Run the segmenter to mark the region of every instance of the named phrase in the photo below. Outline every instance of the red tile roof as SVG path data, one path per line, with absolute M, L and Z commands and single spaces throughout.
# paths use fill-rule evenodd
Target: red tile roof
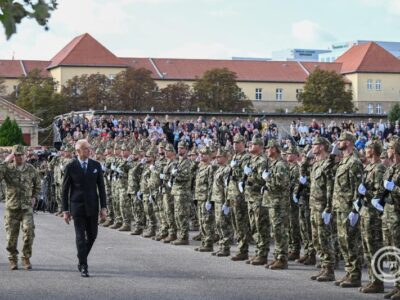
M 152 77 L 155 79 L 159 79 L 160 77 L 157 72 L 152 63 L 151 58 L 141 58 L 123 57 L 119 57 L 120 61 L 121 60 L 128 66 L 136 69 L 143 68 L 147 69 L 152 72 Z
M 20 60 L 0 60 L 0 77 L 7 78 L 18 78 L 25 74 L 24 73 L 21 66 Z
M 89 34 L 86 33 L 75 38 L 51 59 L 51 64 L 47 67 L 50 69 L 61 65 L 64 66 L 91 66 L 114 67 L 124 67 L 127 65 L 107 49 Z
M 43 61 L 27 60 L 23 60 L 22 62 L 24 66 L 26 73 L 28 73 L 34 69 L 38 69 L 41 70 L 41 75 L 44 77 L 50 77 L 51 75 L 49 71 L 47 69 L 48 64 L 49 66 L 50 61 Z
M 336 62 L 342 63 L 342 67 L 341 74 L 362 72 L 377 73 L 400 73 L 400 60 L 380 46 L 373 42 L 368 43 L 354 46 L 347 51 L 338 58 Z
M 342 64 L 341 63 L 337 63 L 317 62 L 300 62 L 302 66 L 306 69 L 308 73 L 312 73 L 316 68 L 318 68 L 322 70 L 330 71 L 334 71 L 340 74 L 342 66 Z

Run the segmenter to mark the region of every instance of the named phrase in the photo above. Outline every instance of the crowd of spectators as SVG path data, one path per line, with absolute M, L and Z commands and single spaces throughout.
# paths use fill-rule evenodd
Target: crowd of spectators
M 231 119 L 212 117 L 208 119 L 202 118 L 181 120 L 177 118 L 171 118 L 167 115 L 161 119 L 148 115 L 143 118 L 130 116 L 96 115 L 85 116 L 84 114 L 76 114 L 72 113 L 67 117 L 62 117 L 55 122 L 58 133 L 58 138 L 60 142 L 69 134 L 76 140 L 87 137 L 108 136 L 113 139 L 117 136 L 131 136 L 137 139 L 148 138 L 152 140 L 166 141 L 176 146 L 180 140 L 185 140 L 190 148 L 194 146 L 200 148 L 211 143 L 224 145 L 231 143 L 235 134 L 239 133 L 245 137 L 246 141 L 250 141 L 253 135 L 262 135 L 266 144 L 269 139 L 279 139 L 285 148 L 290 143 L 295 143 L 301 147 L 311 143 L 315 137 L 319 135 L 325 137 L 332 142 L 336 141 L 342 131 L 349 131 L 356 135 L 357 139 L 356 146 L 359 150 L 364 148 L 367 141 L 373 139 L 380 139 L 384 144 L 392 134 L 400 135 L 400 126 L 398 121 L 394 124 L 381 120 L 374 122 L 370 119 L 356 123 L 349 120 L 338 123 L 332 120 L 327 124 L 314 119 L 308 123 L 301 119 L 293 120 L 291 124 L 278 126 L 272 119 L 249 118 L 244 120 L 239 117 Z

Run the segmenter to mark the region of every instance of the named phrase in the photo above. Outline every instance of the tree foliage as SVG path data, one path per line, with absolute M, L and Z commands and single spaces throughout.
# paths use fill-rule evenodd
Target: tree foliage
M 389 121 L 393 123 L 399 120 L 400 120 L 400 104 L 396 103 L 391 109 L 388 114 L 388 117 Z
M 333 71 L 327 71 L 316 68 L 316 70 L 309 75 L 304 86 L 304 91 L 299 96 L 299 101 L 301 104 L 300 110 L 307 112 L 330 112 L 347 112 L 349 113 L 354 111 L 354 105 L 352 101 L 352 95 L 351 91 L 345 91 L 345 83 L 341 75 Z
M 3 25 L 7 39 L 9 39 L 17 30 L 17 24 L 21 23 L 24 18 L 28 18 L 35 19 L 38 24 L 48 30 L 47 24 L 52 12 L 57 8 L 57 0 L 38 0 L 34 1 L 30 0 L 17 1 L 11 0 L 0 0 L 0 21 Z
M 46 126 L 50 124 L 54 116 L 66 112 L 67 108 L 65 102 L 60 95 L 55 91 L 57 84 L 51 77 L 43 77 L 40 70 L 35 69 L 28 73 L 26 77 L 21 77 L 19 80 L 18 93 L 16 96 L 16 105 L 17 105 L 35 115 L 43 120 L 41 124 L 42 126 Z
M 187 84 L 183 82 L 176 82 L 178 83 L 169 84 L 164 88 L 160 90 L 160 96 L 158 101 L 158 105 L 156 105 L 156 110 L 169 111 L 173 110 L 188 111 L 193 110 L 193 97 L 191 87 Z
M 0 127 L 0 146 L 11 146 L 17 144 L 24 144 L 22 131 L 20 127 L 18 125 L 14 119 L 12 122 L 8 116 Z
M 239 111 L 245 108 L 251 110 L 253 105 L 250 101 L 244 100 L 241 91 L 236 82 L 237 77 L 235 73 L 226 68 L 217 68 L 206 71 L 202 77 L 196 80 L 193 87 L 195 103 L 201 110 L 210 111 Z

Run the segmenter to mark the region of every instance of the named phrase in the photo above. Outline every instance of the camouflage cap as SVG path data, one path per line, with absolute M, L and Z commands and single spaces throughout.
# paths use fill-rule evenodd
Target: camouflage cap
M 14 145 L 12 148 L 12 154 L 17 155 L 21 155 L 25 154 L 25 147 L 22 145 Z
M 288 155 L 289 154 L 299 155 L 300 154 L 298 148 L 295 146 L 293 145 L 289 147 L 285 153 Z
M 233 143 L 245 142 L 245 140 L 243 136 L 238 133 L 234 136 L 233 141 Z
M 65 147 L 65 150 L 64 151 L 72 153 L 75 151 L 75 147 L 71 144 L 67 144 Z
M 187 145 L 185 141 L 180 141 L 178 144 L 178 148 L 187 148 Z
M 393 138 L 389 141 L 388 146 L 388 148 L 393 148 L 397 154 L 400 154 L 400 143 L 398 139 L 396 138 L 393 139 Z
M 326 138 L 319 136 L 318 136 L 314 138 L 312 145 L 315 145 L 322 144 L 329 147 L 330 143 Z
M 380 156 L 380 159 L 388 159 L 388 155 L 386 150 L 382 152 Z
M 113 144 L 110 140 L 110 142 L 107 142 L 106 147 L 106 149 L 112 149 L 113 148 Z
M 199 152 L 200 152 L 200 154 L 206 155 L 210 155 L 211 153 L 211 152 L 210 148 L 206 146 L 207 147 L 202 147 Z
M 158 145 L 158 148 L 164 148 L 164 150 L 166 146 L 166 142 L 165 141 L 161 141 Z
M 167 144 L 165 147 L 165 151 L 171 152 L 175 152 L 175 149 L 172 144 Z
M 140 153 L 140 149 L 136 147 L 132 150 L 132 154 L 135 155 L 139 155 Z
M 307 154 L 310 149 L 311 151 L 312 146 L 311 148 L 311 144 L 306 144 L 306 145 L 302 150 L 303 153 Z
M 254 145 L 258 145 L 263 147 L 264 145 L 264 140 L 260 137 L 254 136 L 251 141 L 252 144 Z
M 368 148 L 372 148 L 378 156 L 379 155 L 382 153 L 383 150 L 383 147 L 381 142 L 377 140 L 372 140 L 368 142 L 367 142 L 365 147 Z
M 193 155 L 197 156 L 197 152 L 195 147 L 193 147 L 188 154 L 189 156 Z
M 65 146 L 63 144 L 60 148 L 60 151 L 65 151 Z
M 147 157 L 156 157 L 157 153 L 152 149 L 151 149 L 147 151 L 145 155 Z
M 227 157 L 229 153 L 226 149 L 223 148 L 219 148 L 217 152 L 216 157 Z
M 356 137 L 352 134 L 349 132 L 342 132 L 338 140 L 341 141 L 349 141 L 354 143 L 356 141 Z
M 270 139 L 267 144 L 265 148 L 268 148 L 266 149 L 274 147 L 279 150 L 280 150 L 281 147 L 279 142 L 275 139 Z
M 120 150 L 121 148 L 121 144 L 117 143 L 115 143 L 114 148 L 114 150 Z
M 95 154 L 104 154 L 104 149 L 101 147 L 99 147 L 95 150 Z
M 122 150 L 120 151 L 129 151 L 129 150 L 128 146 L 124 143 L 122 144 L 120 149 Z

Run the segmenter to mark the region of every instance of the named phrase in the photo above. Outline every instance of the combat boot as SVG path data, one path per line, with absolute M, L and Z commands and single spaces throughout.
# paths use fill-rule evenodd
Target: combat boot
M 231 257 L 231 260 L 234 261 L 244 261 L 248 259 L 249 258 L 248 253 L 237 253 L 236 255 Z
M 177 238 L 175 234 L 169 234 L 166 238 L 161 241 L 164 243 L 170 243 L 176 240 Z
M 397 292 L 398 294 L 399 289 L 395 287 L 393 290 L 388 293 L 387 292 L 384 296 L 384 299 L 391 299 L 391 297 L 395 295 Z
M 325 270 L 325 269 L 322 268 L 319 272 L 311 276 L 310 277 L 311 280 L 317 280 L 317 278 L 323 274 Z
M 111 220 L 107 220 L 101 225 L 104 227 L 108 227 L 114 224 L 115 223 Z
M 336 286 L 340 286 L 340 284 L 348 279 L 350 275 L 347 273 L 346 274 L 346 275 L 340 279 L 335 281 L 334 284 Z
M 155 232 L 151 230 L 150 231 L 146 231 L 148 232 L 142 234 L 142 237 L 146 238 L 150 238 L 154 236 L 155 236 Z
M 170 243 L 173 245 L 179 246 L 180 245 L 189 245 L 189 240 L 187 239 L 178 239 Z
M 278 259 L 280 260 L 276 260 L 275 263 L 269 266 L 269 269 L 274 270 L 281 270 L 288 269 L 288 264 L 287 260 Z
M 28 258 L 23 258 L 21 259 L 22 263 L 22 264 L 25 270 L 31 270 L 32 268 L 32 264 L 31 266 L 30 259 Z
M 389 299 L 394 300 L 400 300 L 400 290 L 399 290 Z
M 270 269 L 268 268 L 277 262 L 277 260 L 275 259 L 270 262 L 266 264 L 265 263 L 265 268 Z
M 16 261 L 10 260 L 9 261 L 9 270 L 18 270 L 18 266 Z
M 307 255 L 303 255 L 305 256 L 302 256 L 294 261 L 297 263 L 301 263 L 302 264 L 307 260 L 309 256 Z
M 214 234 L 213 239 L 214 243 L 217 243 L 220 239 L 219 235 L 218 234 Z
M 377 281 L 370 283 L 366 286 L 361 288 L 360 291 L 363 293 L 383 293 L 384 291 L 384 286 L 383 282 Z
M 119 229 L 122 225 L 122 223 L 115 223 L 111 226 L 108 227 L 111 229 Z
M 192 240 L 197 241 L 201 241 L 202 235 L 201 237 L 201 233 L 200 233 L 197 235 L 193 236 Z
M 348 278 L 348 279 L 340 283 L 340 287 L 345 288 L 360 287 L 361 285 L 361 279 L 359 278 Z M 400 298 L 398 299 L 400 300 Z
M 332 266 L 327 266 L 329 267 L 324 268 L 322 274 L 315 279 L 320 282 L 335 281 L 335 276 L 334 271 Z
M 250 263 L 253 265 L 264 265 L 268 263 L 268 261 L 267 257 L 263 256 L 256 256 Z
M 305 265 L 315 265 L 316 263 L 316 255 L 314 254 L 310 254 L 312 255 L 309 255 L 305 261 L 302 263 Z
M 216 255 L 218 257 L 225 257 L 230 256 L 230 250 L 221 250 L 217 252 Z
M 166 238 L 167 236 L 167 234 L 156 234 L 156 236 L 153 236 L 152 239 L 156 241 L 160 241 Z
M 119 228 L 118 231 L 124 232 L 131 231 L 131 226 L 127 225 L 129 224 L 125 224 Z
M 298 259 L 299 259 L 300 255 L 298 252 L 290 252 L 288 256 L 288 261 L 294 261 Z
M 197 251 L 202 252 L 211 252 L 213 251 L 213 247 L 211 246 L 202 246 L 198 248 Z
M 251 264 L 251 261 L 256 258 L 255 254 L 254 256 L 249 256 L 249 259 L 244 262 L 247 264 Z
M 143 233 L 143 229 L 137 228 L 135 230 L 130 233 L 130 235 L 141 235 Z

